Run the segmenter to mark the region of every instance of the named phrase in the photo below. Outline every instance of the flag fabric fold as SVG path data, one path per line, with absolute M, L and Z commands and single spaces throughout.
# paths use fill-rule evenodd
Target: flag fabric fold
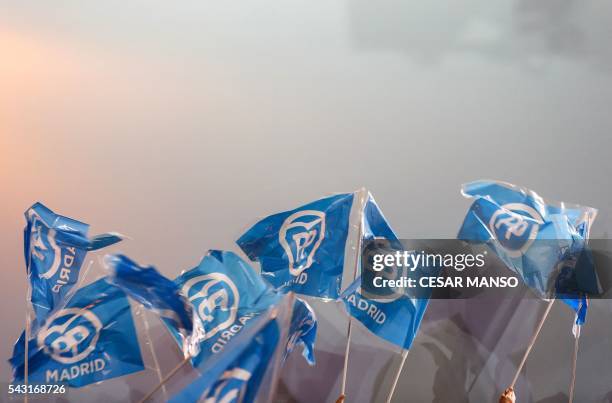
M 199 351 L 199 337 L 201 336 L 202 328 L 190 302 L 181 293 L 176 283 L 160 274 L 153 266 L 146 267 L 140 266 L 134 261 L 123 255 L 107 255 L 105 259 L 109 272 L 107 279 L 110 283 L 120 288 L 146 308 L 153 311 L 166 321 L 172 324 L 177 340 L 186 356 L 196 356 Z

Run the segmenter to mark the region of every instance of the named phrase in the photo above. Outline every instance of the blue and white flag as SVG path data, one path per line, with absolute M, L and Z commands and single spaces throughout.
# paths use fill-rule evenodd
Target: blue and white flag
M 249 264 L 232 252 L 213 250 L 208 253 L 197 267 L 181 274 L 175 281 L 182 295 L 186 297 L 192 305 L 202 329 L 199 333 L 200 353 L 192 360 L 195 366 L 222 351 L 229 341 L 250 326 L 252 320 L 281 300 L 282 296 L 270 287 L 255 271 Z M 303 344 L 305 349 L 304 356 L 310 360 L 314 360 L 313 353 L 316 330 L 316 320 L 313 313 L 304 301 L 298 301 L 295 305 L 299 315 L 293 316 L 295 323 L 291 348 L 296 344 Z M 177 341 L 180 342 L 180 334 L 174 323 L 165 319 L 163 320 Z
M 344 267 L 345 250 L 350 226 L 349 222 L 354 195 L 351 193 L 332 196 L 315 201 L 292 210 L 268 216 L 257 223 L 237 240 L 237 244 L 252 261 L 259 261 L 263 275 L 275 288 L 311 296 L 336 299 L 339 295 Z
M 464 196 L 475 199 L 466 216 L 458 235 L 459 239 L 486 243 L 509 268 L 521 276 L 524 282 L 540 297 L 549 298 L 556 295 L 576 311 L 576 324 L 584 324 L 588 302 L 586 294 L 599 292 L 599 282 L 590 258 L 584 256 L 591 255 L 586 246 L 591 225 L 597 214 L 596 209 L 559 202 L 546 201 L 533 191 L 502 182 L 490 181 L 476 181 L 462 186 Z M 572 292 L 568 293 L 568 286 Z
M 148 309 L 156 313 L 162 318 L 171 324 L 181 342 L 182 350 L 186 356 L 195 356 L 199 351 L 199 343 L 198 339 L 200 330 L 199 319 L 195 315 L 191 303 L 180 293 L 180 289 L 176 283 L 162 275 L 153 266 L 145 267 L 141 266 L 124 255 L 107 255 L 105 260 L 109 270 L 107 281 L 121 289 Z
M 342 293 L 341 298 L 349 314 L 359 321 L 375 335 L 404 349 L 409 349 L 417 333 L 428 304 L 430 298 L 413 298 L 405 293 L 398 293 L 391 295 L 382 295 L 378 298 L 366 297 L 361 287 L 361 277 L 359 277 Z M 363 236 L 365 240 L 382 239 L 388 241 L 395 248 L 401 249 L 401 244 L 371 195 L 369 195 L 364 211 L 362 224 L 364 229 Z
M 240 402 L 254 402 L 260 389 L 268 368 L 272 368 L 274 354 L 279 344 L 280 338 L 280 328 L 277 320 L 272 318 L 271 311 L 254 319 L 250 327 L 230 341 L 223 352 L 200 364 L 196 369 L 200 374 L 197 379 L 192 382 L 171 399 L 171 403 L 205 402 L 209 403 L 220 402 L 227 403 Z
M 143 362 L 128 299 L 120 289 L 101 279 L 78 290 L 64 308 L 54 311 L 28 342 L 28 380 L 32 383 L 54 384 L 64 383 L 72 387 L 78 387 L 143 370 Z M 13 367 L 13 374 L 15 382 L 23 382 L 25 346 L 22 337 L 15 347 L 13 355 L 10 361 Z
M 26 211 L 25 215 L 27 222 L 24 232 L 24 249 L 27 273 L 30 281 L 31 293 L 30 299 L 34 312 L 34 329 L 41 325 L 50 314 L 57 308 L 65 304 L 71 293 L 72 288 L 77 284 L 81 267 L 88 251 L 99 249 L 121 241 L 120 237 L 115 234 L 103 234 L 89 239 L 87 235 L 89 225 L 73 219 L 56 214 L 40 203 L 36 203 Z

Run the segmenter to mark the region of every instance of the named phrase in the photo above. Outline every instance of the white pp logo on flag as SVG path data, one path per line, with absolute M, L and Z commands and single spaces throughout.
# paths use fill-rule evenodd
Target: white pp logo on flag
M 203 401 L 203 403 L 232 402 L 237 401 L 245 383 L 248 382 L 252 374 L 246 370 L 238 367 L 224 372 L 212 391 L 208 390 L 205 394 L 207 397 Z
M 231 281 L 229 277 L 221 273 L 213 273 L 205 275 L 199 276 L 192 278 L 186 282 L 182 288 L 182 292 L 189 300 L 197 311 L 204 328 L 204 334 L 201 340 L 205 340 L 210 338 L 216 334 L 232 325 L 236 319 L 239 302 L 239 294 L 235 284 Z
M 279 231 L 279 242 L 285 251 L 289 261 L 289 270 L 291 275 L 297 276 L 312 265 L 314 261 L 314 256 L 325 236 L 325 213 L 314 210 L 304 210 L 292 214 L 284 221 Z
M 518 257 L 528 249 L 538 234 L 540 225 L 544 223 L 540 214 L 533 208 L 527 205 L 520 203 L 510 203 L 501 206 L 491 217 L 489 224 L 489 229 L 491 232 L 511 257 Z
M 46 227 L 37 214 L 31 211 L 30 216 L 32 223 L 30 234 L 30 253 L 32 257 L 40 262 L 38 276 L 42 278 L 48 279 L 54 276 L 60 267 L 61 263 L 61 248 L 58 247 L 55 241 L 55 231 Z
M 95 348 L 99 338 L 99 334 L 103 326 L 101 322 L 97 316 L 89 310 L 81 308 L 68 308 L 59 311 L 49 317 L 44 326 L 39 333 L 37 340 L 39 346 L 56 361 L 66 364 L 72 364 L 80 361 L 87 357 Z

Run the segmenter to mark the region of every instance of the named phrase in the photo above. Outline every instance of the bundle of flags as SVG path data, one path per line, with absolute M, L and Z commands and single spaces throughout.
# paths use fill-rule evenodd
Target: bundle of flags
M 24 233 L 25 255 L 33 316 L 10 358 L 15 380 L 47 383 L 60 382 L 76 388 L 145 369 L 128 296 L 156 314 L 168 329 L 184 358 L 198 372 L 197 378 L 174 396 L 172 401 L 198 401 L 215 402 L 254 401 L 263 383 L 298 345 L 302 348 L 304 358 L 313 365 L 317 320 L 309 303 L 293 294 L 330 300 L 341 300 L 348 314 L 376 336 L 405 350 L 411 349 L 430 299 L 428 293 L 415 297 L 407 294 L 379 295 L 364 292 L 361 276 L 357 272 L 364 241 L 386 240 L 397 251 L 403 247 L 371 194 L 363 189 L 313 201 L 299 207 L 265 217 L 250 228 L 236 242 L 250 260 L 260 264 L 260 274 L 249 263 L 232 251 L 210 250 L 197 266 L 171 280 L 151 266 L 142 266 L 122 254 L 106 255 L 107 276 L 79 288 L 79 274 L 89 252 L 117 243 L 121 238 L 113 233 L 87 238 L 88 224 L 55 214 L 38 202 L 26 212 L 27 224 Z M 599 288 L 585 245 L 596 210 L 546 201 L 530 191 L 498 182 L 479 181 L 463 186 L 463 194 L 474 199 L 457 238 L 485 243 L 542 298 L 559 297 L 576 311 L 576 324 L 585 323 L 588 293 Z M 354 275 L 345 280 L 342 275 L 353 271 Z M 343 280 L 351 284 L 342 291 Z
M 376 335 L 408 349 L 415 335 L 427 302 L 401 298 L 391 303 L 371 301 L 360 294 L 358 278 L 343 294 L 340 289 L 351 230 L 359 239 L 396 238 L 370 193 L 360 191 L 321 199 L 292 210 L 267 217 L 244 234 L 237 243 L 250 259 L 261 263 L 261 276 L 234 252 L 211 250 L 196 267 L 183 273 L 174 280 L 166 278 L 154 268 L 141 266 L 124 255 L 107 255 L 105 262 L 108 269 L 106 277 L 78 289 L 80 267 L 84 264 L 87 251 L 98 249 L 121 240 L 117 235 L 107 234 L 90 239 L 86 237 L 87 225 L 53 213 L 39 203 L 26 212 L 28 222 L 25 232 L 26 258 L 35 317 L 27 345 L 24 334 L 17 343 L 11 360 L 16 381 L 24 380 L 24 365 L 27 358 L 29 380 L 66 382 L 74 388 L 142 370 L 144 366 L 128 296 L 157 314 L 171 333 L 183 355 L 196 369 L 212 368 L 221 371 L 216 379 L 208 369 L 184 392 L 194 396 L 251 396 L 263 376 L 278 345 L 281 363 L 296 346 L 301 346 L 306 360 L 313 365 L 317 322 L 312 308 L 301 298 L 294 298 L 285 324 L 272 314 L 287 299 L 285 295 L 295 293 L 326 299 L 342 299 L 350 313 Z M 375 305 L 381 314 L 374 319 L 362 307 L 364 303 Z M 250 385 L 245 389 L 234 385 Z
M 179 348 L 196 369 L 216 364 L 218 368 L 227 365 L 209 390 L 201 390 L 197 400 L 204 395 L 222 401 L 233 401 L 239 396 L 249 402 L 254 399 L 264 374 L 268 373 L 272 356 L 276 354 L 284 360 L 296 346 L 303 346 L 303 356 L 314 365 L 314 345 L 317 327 L 315 314 L 308 304 L 300 299 L 291 299 L 291 306 L 284 309 L 281 322 L 278 313 L 286 298 L 272 287 L 235 253 L 215 250 L 209 252 L 198 266 L 171 281 L 152 267 L 142 267 L 124 255 L 107 255 L 104 260 L 108 270 L 107 275 L 90 284 L 82 286 L 81 268 L 85 265 L 87 252 L 103 248 L 121 240 L 117 234 L 105 234 L 91 238 L 87 237 L 88 224 L 55 214 L 38 202 L 26 212 L 25 253 L 33 317 L 15 345 L 11 362 L 15 382 L 60 383 L 76 388 L 141 371 L 146 369 L 128 296 L 158 314 L 177 342 Z M 202 383 L 201 379 L 186 390 L 185 394 Z M 206 375 L 209 381 L 211 373 L 207 370 Z

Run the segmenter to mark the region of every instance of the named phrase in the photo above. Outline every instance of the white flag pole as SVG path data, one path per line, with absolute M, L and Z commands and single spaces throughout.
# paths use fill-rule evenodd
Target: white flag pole
M 358 203 L 359 209 L 358 214 L 359 220 L 357 233 L 357 237 L 354 266 L 353 271 L 353 282 L 357 277 L 361 255 L 363 232 L 363 214 L 367 200 L 368 193 L 366 189 L 362 188 L 355 193 L 359 196 Z M 352 316 L 349 315 L 349 320 L 347 330 L 347 343 L 344 358 L 342 379 L 341 386 L 341 393 L 335 403 L 343 403 L 346 397 L 346 385 L 348 369 L 348 363 L 350 351 L 352 324 Z
M 162 385 L 162 391 L 165 401 L 168 401 L 169 399 L 168 393 L 166 387 L 163 383 L 163 377 L 160 366 L 159 361 L 150 335 L 151 329 L 147 317 L 146 318 L 147 312 L 142 310 L 142 306 L 140 307 L 144 325 L 146 334 L 146 343 L 148 344 L 149 348 L 155 367 L 159 383 Z
M 537 339 L 545 321 L 555 301 L 555 298 L 552 298 L 548 303 L 546 309 L 539 322 L 528 346 L 516 371 L 511 384 L 508 388 L 513 390 L 516 383 L 528 356 L 530 353 Z
M 399 380 L 400 376 L 401 373 L 407 358 L 409 351 L 408 349 L 404 349 L 402 352 L 400 365 L 395 375 L 391 388 L 387 397 L 386 403 L 390 403 Z
M 31 304 L 32 298 L 31 275 L 30 263 L 31 262 L 27 261 L 27 278 L 26 276 L 27 283 L 26 296 L 25 335 L 24 358 L 24 382 L 26 389 L 24 396 L 24 403 L 28 403 L 29 398 L 28 388 L 29 378 L 28 380 L 29 372 L 29 343 L 31 335 L 31 311 L 32 307 Z
M 574 347 L 572 360 L 572 364 L 571 377 L 569 389 L 569 403 L 573 403 L 574 398 L 575 386 L 576 375 L 577 359 L 579 347 L 579 341 L 581 326 L 576 324 L 575 327 L 575 334 Z
M 339 397 L 335 403 L 340 403 L 344 402 L 345 397 L 348 366 L 348 360 L 350 352 L 351 337 L 352 321 L 352 317 L 350 317 L 348 326 L 347 331 L 347 340 L 345 353 L 344 357 L 344 361 L 342 378 L 341 389 L 341 393 Z
M 25 339 L 24 362 L 24 382 L 26 389 L 24 396 L 24 403 L 28 403 L 28 373 L 29 367 L 28 369 L 29 355 L 29 342 L 31 330 L 30 332 L 30 322 L 29 307 L 26 313 L 25 334 Z
M 173 377 L 177 373 L 178 373 L 181 368 L 188 363 L 189 363 L 192 357 L 187 356 L 180 362 L 164 377 L 160 381 L 157 386 L 145 395 L 138 403 L 144 403 L 149 399 Z

